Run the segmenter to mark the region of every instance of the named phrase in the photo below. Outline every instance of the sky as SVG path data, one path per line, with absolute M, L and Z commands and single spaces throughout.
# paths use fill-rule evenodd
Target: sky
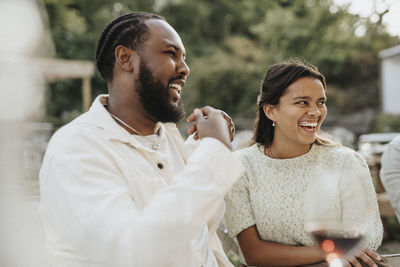
M 346 4 L 350 3 L 349 12 L 354 14 L 358 14 L 363 17 L 369 17 L 373 22 L 378 16 L 373 16 L 374 12 L 374 4 L 378 12 L 382 12 L 384 10 L 389 6 L 389 12 L 383 16 L 383 22 L 387 27 L 388 31 L 391 35 L 400 36 L 400 0 L 334 0 L 335 3 L 339 5 Z

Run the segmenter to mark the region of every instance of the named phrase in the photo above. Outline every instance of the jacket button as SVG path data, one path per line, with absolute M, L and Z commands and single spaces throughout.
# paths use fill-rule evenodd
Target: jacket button
M 159 169 L 163 169 L 163 164 L 162 163 L 158 163 L 157 166 Z

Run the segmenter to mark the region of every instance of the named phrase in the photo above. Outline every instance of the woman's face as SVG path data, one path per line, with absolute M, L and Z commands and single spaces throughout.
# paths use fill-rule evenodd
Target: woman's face
M 264 110 L 268 117 L 273 120 L 275 125 L 274 130 L 274 143 L 277 141 L 289 148 L 292 148 L 312 144 L 316 138 L 316 134 L 327 114 L 325 90 L 320 80 L 309 77 L 302 77 L 297 80 L 288 87 L 286 93 L 281 96 L 278 105 L 273 106 L 265 105 Z

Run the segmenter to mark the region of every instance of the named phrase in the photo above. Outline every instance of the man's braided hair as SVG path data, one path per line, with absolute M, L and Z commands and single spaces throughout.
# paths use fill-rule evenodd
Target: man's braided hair
M 153 19 L 166 20 L 162 17 L 154 14 L 142 12 L 133 12 L 117 18 L 107 25 L 102 33 L 97 45 L 96 52 L 96 65 L 102 77 L 107 81 L 111 81 L 113 69 L 115 62 L 115 58 L 114 54 L 115 48 L 119 45 L 123 45 L 134 50 L 135 50 L 147 39 L 149 30 L 145 23 L 146 20 Z

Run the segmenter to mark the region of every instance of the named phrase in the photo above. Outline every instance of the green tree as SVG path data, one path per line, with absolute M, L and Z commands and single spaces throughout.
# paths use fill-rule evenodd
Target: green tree
M 298 58 L 303 59 L 317 66 L 326 75 L 328 82 L 329 105 L 332 111 L 347 113 L 366 108 L 379 108 L 378 79 L 379 61 L 377 57 L 378 51 L 397 44 L 399 40 L 387 34 L 381 22 L 373 23 L 356 15 L 349 14 L 345 8 L 332 8 L 333 2 L 329 0 L 287 1 L 234 1 L 195 1 L 180 1 L 162 10 L 182 36 L 188 48 L 192 70 L 190 86 L 184 92 L 186 106 L 190 107 L 210 103 L 231 113 L 236 117 L 250 117 L 250 110 L 255 110 L 255 97 L 264 72 L 269 65 L 290 58 Z M 361 35 L 355 33 L 361 28 L 365 28 L 365 34 Z M 219 20 L 214 19 L 219 16 Z
M 67 59 L 95 60 L 95 50 L 98 38 L 106 25 L 114 18 L 132 10 L 153 11 L 154 0 L 121 0 L 117 2 L 102 0 L 93 1 L 85 0 L 43 0 L 48 16 L 48 22 L 53 40 L 56 48 L 56 57 Z M 63 124 L 82 112 L 81 107 L 81 82 L 77 80 L 69 80 L 50 84 L 48 92 L 47 111 L 48 115 L 47 119 L 53 122 L 57 125 Z M 107 92 L 106 84 L 102 79 L 97 71 L 92 81 L 93 95 Z
M 164 16 L 180 35 L 186 47 L 191 74 L 183 93 L 183 98 L 187 112 L 195 107 L 208 104 L 225 110 L 235 117 L 253 118 L 256 107 L 256 99 L 262 78 L 267 68 L 272 64 L 292 57 L 303 59 L 317 66 L 328 79 L 328 104 L 331 111 L 345 113 L 369 107 L 378 109 L 378 75 L 379 61 L 377 57 L 378 51 L 399 43 L 399 38 L 391 37 L 386 31 L 380 20 L 374 23 L 347 12 L 346 7 L 336 7 L 331 0 L 281 0 L 277 1 L 263 0 L 174 0 L 154 1 L 144 0 L 111 2 L 106 0 L 93 1 L 85 0 L 44 0 L 56 49 L 56 57 L 94 60 L 94 52 L 97 39 L 105 25 L 113 18 L 130 11 L 141 11 L 156 12 Z M 50 89 L 49 114 L 58 117 L 67 111 L 80 109 L 80 85 L 78 81 L 69 81 L 53 84 Z M 93 82 L 93 95 L 106 92 L 106 86 L 96 72 Z

